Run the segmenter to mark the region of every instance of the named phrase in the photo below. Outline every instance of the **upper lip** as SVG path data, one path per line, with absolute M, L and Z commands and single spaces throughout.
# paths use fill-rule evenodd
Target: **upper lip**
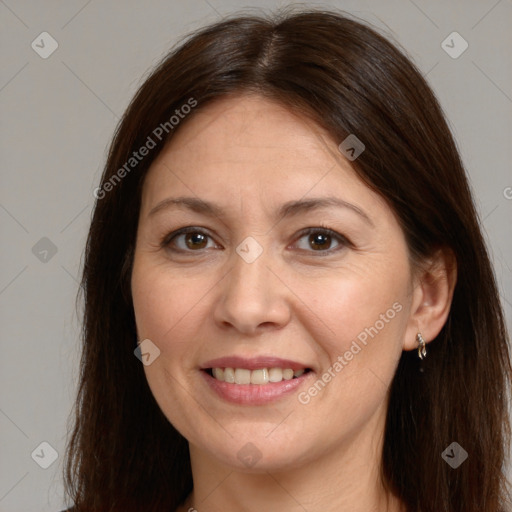
M 247 358 L 238 356 L 228 356 L 207 361 L 199 367 L 204 370 L 212 368 L 236 368 L 253 370 L 265 368 L 277 368 L 298 370 L 311 368 L 307 365 L 296 361 L 269 356 L 260 356 L 251 358 Z

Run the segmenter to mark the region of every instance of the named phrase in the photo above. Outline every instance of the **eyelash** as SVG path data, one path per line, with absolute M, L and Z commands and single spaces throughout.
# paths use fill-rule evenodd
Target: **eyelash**
M 316 251 L 310 250 L 305 250 L 319 256 L 330 255 L 346 247 L 353 247 L 353 244 L 344 236 L 336 232 L 325 226 L 321 225 L 317 227 L 307 228 L 299 232 L 298 240 L 306 236 L 314 233 L 318 233 L 323 235 L 327 235 L 336 240 L 339 244 L 336 248 L 323 251 L 323 250 Z M 193 233 L 194 234 L 201 234 L 212 239 L 209 233 L 200 228 L 189 226 L 177 230 L 165 236 L 160 243 L 161 247 L 177 253 L 200 253 L 206 249 L 191 250 L 175 249 L 170 247 L 172 241 L 182 235 Z

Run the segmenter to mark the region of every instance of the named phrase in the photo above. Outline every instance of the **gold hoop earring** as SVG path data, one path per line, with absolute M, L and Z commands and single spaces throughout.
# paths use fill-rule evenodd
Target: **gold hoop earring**
M 425 358 L 427 353 L 426 348 L 426 343 L 422 335 L 418 332 L 416 339 L 417 339 L 418 343 L 418 355 L 421 360 Z

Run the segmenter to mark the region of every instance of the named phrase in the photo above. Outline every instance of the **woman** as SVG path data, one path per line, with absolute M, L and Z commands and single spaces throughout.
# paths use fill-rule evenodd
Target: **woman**
M 85 306 L 83 355 L 75 424 L 68 448 L 67 487 L 77 511 L 218 511 L 244 510 L 496 512 L 505 510 L 508 494 L 504 468 L 510 433 L 506 406 L 511 373 L 506 331 L 495 282 L 462 163 L 438 102 L 414 65 L 387 40 L 363 23 L 332 12 L 314 11 L 268 17 L 237 17 L 204 28 L 168 55 L 137 92 L 116 132 L 99 188 L 87 245 L 83 279 Z

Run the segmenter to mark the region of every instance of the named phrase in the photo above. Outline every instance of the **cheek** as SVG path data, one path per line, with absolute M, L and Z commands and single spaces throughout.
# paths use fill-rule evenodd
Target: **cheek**
M 304 299 L 316 305 L 312 309 L 318 312 L 323 323 L 329 327 L 325 336 L 315 338 L 324 355 L 321 374 L 316 376 L 317 380 L 299 396 L 299 401 L 317 412 L 319 416 L 329 415 L 335 432 L 341 429 L 356 432 L 384 403 L 388 387 L 393 378 L 402 350 L 402 338 L 406 323 L 407 309 L 407 279 L 405 272 L 385 273 L 372 266 L 365 271 L 354 272 L 324 283 L 322 297 L 318 296 L 319 287 L 310 288 L 310 295 Z M 346 419 L 349 410 L 350 420 Z
M 171 273 L 161 265 L 147 264 L 143 261 L 134 265 L 132 276 L 132 292 L 138 340 L 150 339 L 160 350 L 158 358 L 150 365 L 144 367 L 147 380 L 155 398 L 164 412 L 179 410 L 180 387 L 178 383 L 184 381 L 189 367 L 186 363 L 195 348 L 188 342 L 194 338 L 199 339 L 193 331 L 200 322 L 194 321 L 200 308 L 200 296 L 205 294 L 199 294 L 188 278 L 177 277 L 176 272 Z
M 195 348 L 189 343 L 195 336 L 194 331 L 200 323 L 195 321 L 201 306 L 200 299 L 203 294 L 192 283 L 194 279 L 181 275 L 153 262 L 148 258 L 141 257 L 134 265 L 132 275 L 132 293 L 138 337 L 139 340 L 150 339 L 160 350 L 159 356 L 149 365 L 143 367 L 148 384 L 157 403 L 168 419 L 180 432 L 194 432 L 193 421 L 185 411 L 192 406 L 190 393 L 185 390 L 184 384 L 191 371 L 186 362 Z
M 199 300 L 200 296 L 189 278 L 179 277 L 175 271 L 171 272 L 162 265 L 147 264 L 143 258 L 135 262 L 132 274 L 132 296 L 139 338 L 149 338 L 158 343 L 165 343 L 181 320 L 192 312 L 193 306 Z
M 324 347 L 332 359 L 350 348 L 351 342 L 358 339 L 363 343 L 367 339 L 377 339 L 377 335 L 382 342 L 394 340 L 398 342 L 398 334 L 403 327 L 403 321 L 407 288 L 407 279 L 404 272 L 390 272 L 376 266 L 369 265 L 364 269 L 360 268 L 349 271 L 310 287 L 302 289 L 302 295 L 323 322 L 328 328 L 328 335 L 324 340 Z
M 310 288 L 310 299 L 315 304 L 314 309 L 329 328 L 326 335 L 316 339 L 324 355 L 322 373 L 316 377 L 326 384 L 316 382 L 299 397 L 302 403 L 312 402 L 315 408 L 328 410 L 335 425 L 343 425 L 347 420 L 347 409 L 356 423 L 366 420 L 384 401 L 388 387 L 393 378 L 402 350 L 403 333 L 407 322 L 407 300 L 408 286 L 407 266 L 398 267 L 376 265 L 361 266 L 324 283 L 322 296 L 318 295 L 319 287 Z M 341 405 L 333 409 L 333 403 Z

